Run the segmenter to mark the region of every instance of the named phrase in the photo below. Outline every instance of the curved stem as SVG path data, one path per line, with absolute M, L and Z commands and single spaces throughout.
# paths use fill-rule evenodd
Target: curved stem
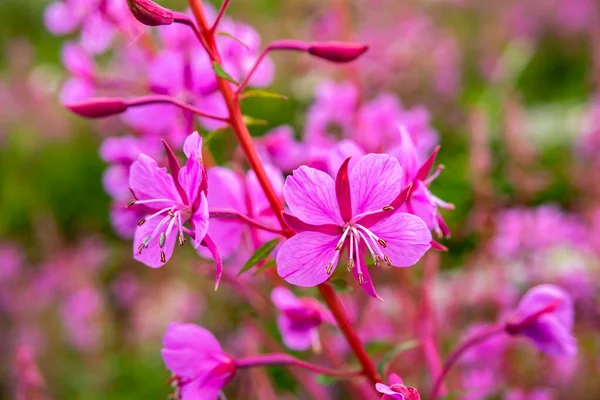
M 225 122 L 229 122 L 228 118 L 213 115 L 200 110 L 193 106 L 179 100 L 173 97 L 165 95 L 151 95 L 147 96 L 144 96 L 129 100 L 127 103 L 128 107 L 132 107 L 145 105 L 152 104 L 158 104 L 163 103 L 172 104 L 187 111 L 191 112 L 198 116 L 208 118 Z
M 276 353 L 272 354 L 251 356 L 236 360 L 235 363 L 238 368 L 249 368 L 274 365 L 296 366 L 307 369 L 314 372 L 331 376 L 342 377 L 353 377 L 362 375 L 362 371 L 344 371 L 321 366 L 298 359 L 288 354 L 282 353 Z
M 184 13 L 178 12 L 174 12 L 174 22 L 182 24 L 187 26 L 191 28 L 199 41 L 206 51 L 210 54 L 211 50 L 205 40 L 200 31 L 196 25 L 189 16 Z
M 472 347 L 488 340 L 497 335 L 505 332 L 505 328 L 502 324 L 498 326 L 495 326 L 476 335 L 468 339 L 457 347 L 449 356 L 445 363 L 442 371 L 438 377 L 437 377 L 431 393 L 430 400 L 436 400 L 438 396 L 442 383 L 445 377 L 458 360 L 464 353 L 467 350 Z
M 221 19 L 226 11 L 228 6 L 230 2 L 230 0 L 224 0 L 221 6 L 213 24 L 210 30 L 210 34 L 213 35 L 217 28 Z
M 249 224 L 250 225 L 262 230 L 283 235 L 285 233 L 280 229 L 272 228 L 264 225 L 252 218 L 235 210 L 231 209 L 210 209 L 209 214 L 210 218 L 236 219 L 238 219 Z

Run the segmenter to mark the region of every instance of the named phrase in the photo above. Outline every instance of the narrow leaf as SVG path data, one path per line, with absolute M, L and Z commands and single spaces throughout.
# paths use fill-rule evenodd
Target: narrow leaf
M 245 264 L 239 272 L 238 276 L 245 272 L 260 262 L 267 258 L 277 245 L 279 243 L 280 239 L 277 238 L 267 242 L 257 249 L 256 251 Z
M 253 117 L 247 115 L 243 115 L 243 120 L 246 125 L 267 125 L 268 123 L 268 121 L 263 120 Z
M 261 274 L 265 272 L 270 269 L 274 268 L 276 265 L 276 261 L 274 260 L 270 260 L 263 265 L 257 268 L 255 272 L 255 275 Z
M 226 37 L 232 39 L 236 41 L 242 45 L 247 49 L 250 50 L 249 46 L 240 39 L 227 32 L 218 32 L 218 35 Z
M 392 358 L 401 353 L 414 348 L 420 345 L 420 340 L 414 339 L 399 344 L 390 350 L 383 356 L 378 364 L 377 368 L 380 373 L 384 376 L 384 370 L 386 366 L 392 359 Z
M 265 90 L 259 89 L 251 89 L 243 92 L 240 96 L 240 98 L 258 97 L 261 98 L 276 98 L 281 99 L 288 100 L 288 97 L 284 95 L 277 93 Z
M 317 375 L 315 381 L 319 384 L 326 386 L 330 386 L 338 381 L 343 378 L 320 374 L 318 375 Z
M 215 61 L 212 65 L 213 70 L 216 74 L 217 76 L 237 85 L 239 85 L 239 83 L 233 78 L 224 70 L 223 66 L 216 62 Z

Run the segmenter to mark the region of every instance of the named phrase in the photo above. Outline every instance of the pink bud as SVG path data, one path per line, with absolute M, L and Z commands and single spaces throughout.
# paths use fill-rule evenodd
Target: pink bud
M 174 12 L 159 5 L 150 0 L 127 0 L 128 5 L 130 10 L 136 19 L 143 24 L 149 26 L 171 25 L 174 20 Z
M 124 112 L 128 108 L 128 104 L 124 99 L 116 98 L 97 98 L 66 105 L 67 108 L 76 114 L 89 118 L 98 118 L 110 116 Z
M 343 63 L 353 61 L 367 51 L 369 45 L 345 42 L 319 42 L 315 43 L 311 43 L 308 49 L 309 54 L 337 63 Z

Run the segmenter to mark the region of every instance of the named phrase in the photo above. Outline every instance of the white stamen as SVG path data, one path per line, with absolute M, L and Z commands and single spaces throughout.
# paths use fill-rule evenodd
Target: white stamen
M 344 243 L 345 239 L 348 234 L 348 233 L 350 230 L 350 226 L 348 226 L 344 232 L 341 238 L 336 245 L 335 249 L 338 251 L 341 250 L 342 247 Z
M 145 222 L 146 222 L 160 215 L 166 211 L 168 211 L 172 209 L 172 207 L 167 207 L 147 217 L 145 217 Z
M 159 202 L 164 202 L 173 203 L 173 200 L 171 199 L 150 199 L 148 200 L 135 200 L 135 202 L 133 204 L 137 205 L 154 203 Z

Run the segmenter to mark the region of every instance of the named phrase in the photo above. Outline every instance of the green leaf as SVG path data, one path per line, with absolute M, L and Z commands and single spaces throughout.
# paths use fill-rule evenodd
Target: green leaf
M 381 375 L 384 375 L 384 369 L 386 365 L 390 362 L 393 357 L 403 352 L 414 348 L 420 345 L 420 341 L 418 339 L 414 339 L 399 344 L 387 352 L 381 359 L 378 364 L 377 368 Z
M 256 251 L 245 264 L 241 270 L 239 271 L 238 276 L 245 272 L 268 257 L 277 245 L 279 243 L 280 239 L 277 238 L 267 242 L 257 249 Z
M 246 49 L 250 50 L 249 46 L 242 41 L 238 38 L 227 32 L 218 32 L 217 34 L 221 36 L 227 37 L 234 40 L 243 45 Z
M 336 291 L 341 292 L 348 292 L 352 290 L 352 289 L 345 280 L 341 279 L 333 279 L 328 281 L 328 282 Z
M 266 271 L 275 267 L 276 265 L 276 261 L 274 260 L 270 260 L 263 265 L 257 268 L 255 272 L 255 275 L 260 274 Z
M 261 98 L 274 98 L 288 100 L 288 97 L 284 95 L 277 93 L 265 90 L 259 89 L 251 89 L 243 92 L 240 96 L 240 98 L 258 97 Z
M 226 127 L 219 128 L 215 130 L 202 135 L 203 142 L 203 146 L 206 147 L 213 140 L 216 135 L 225 131 L 230 127 L 228 126 L 224 126 Z
M 243 120 L 246 125 L 267 125 L 268 123 L 268 121 L 263 120 L 246 115 L 243 115 Z
M 223 66 L 216 62 L 215 61 L 212 65 L 213 70 L 216 74 L 219 77 L 224 79 L 237 85 L 239 85 L 239 83 L 233 78 L 224 70 Z

